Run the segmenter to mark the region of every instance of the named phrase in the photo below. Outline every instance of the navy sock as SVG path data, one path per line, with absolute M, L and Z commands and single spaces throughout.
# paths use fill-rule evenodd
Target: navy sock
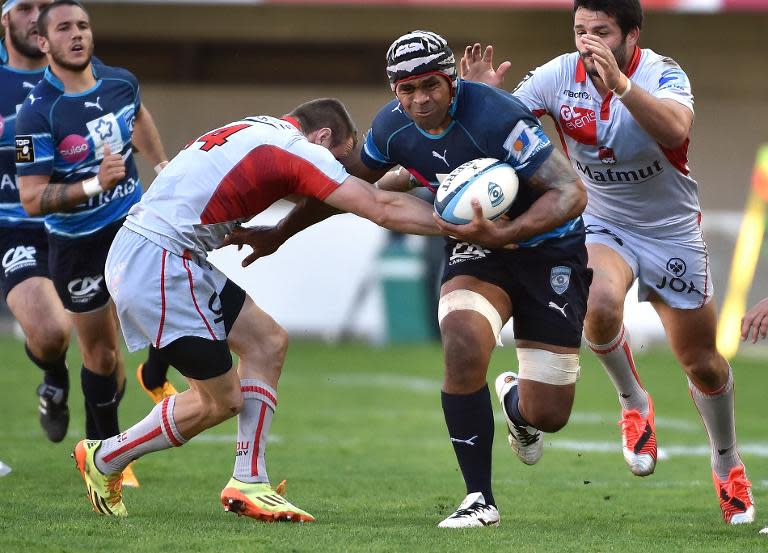
M 531 426 L 520 413 L 519 406 L 519 386 L 513 386 L 504 398 L 505 409 L 509 417 L 519 426 Z
M 165 359 L 161 352 L 154 347 L 150 346 L 147 359 L 144 363 L 142 369 L 142 379 L 146 387 L 151 390 L 162 386 L 166 380 L 169 364 Z
M 494 421 L 490 395 L 487 384 L 476 392 L 468 395 L 458 395 L 441 392 L 441 399 L 445 420 L 458 462 L 467 487 L 467 493 L 482 492 L 487 503 L 496 506 L 491 484 L 492 456 L 492 449 L 494 433 Z
M 92 418 L 90 432 L 96 431 L 95 439 L 104 439 L 119 434 L 118 413 L 118 405 L 123 393 L 119 391 L 115 372 L 107 376 L 103 376 L 92 372 L 83 366 L 81 372 L 81 381 L 87 409 Z M 86 418 L 86 433 L 89 434 L 89 422 Z
M 29 348 L 25 341 L 25 351 L 29 359 L 44 372 L 44 382 L 49 385 L 59 388 L 64 389 L 65 402 L 67 397 L 69 388 L 69 381 L 68 368 L 66 362 L 66 351 L 56 360 L 49 362 L 44 361 L 36 357 Z

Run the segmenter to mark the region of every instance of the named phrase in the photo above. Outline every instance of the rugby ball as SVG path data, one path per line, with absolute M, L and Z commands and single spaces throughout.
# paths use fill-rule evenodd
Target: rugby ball
M 441 183 L 437 190 L 434 205 L 435 210 L 442 219 L 450 223 L 459 225 L 469 223 L 473 217 L 471 202 L 475 197 L 479 200 L 484 217 L 493 221 L 507 211 L 514 201 L 518 191 L 518 178 L 516 172 L 509 164 L 494 158 L 480 158 L 465 163 L 453 170 Z

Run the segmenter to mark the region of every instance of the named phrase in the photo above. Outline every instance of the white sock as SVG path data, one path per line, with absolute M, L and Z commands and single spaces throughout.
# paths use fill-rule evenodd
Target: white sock
M 623 324 L 618 335 L 612 340 L 606 344 L 595 344 L 587 341 L 588 345 L 600 361 L 619 395 L 619 400 L 623 410 L 638 410 L 643 417 L 648 415 L 649 404 L 647 393 L 640 382 L 627 338 L 626 329 Z
M 704 392 L 700 390 L 688 379 L 689 389 L 694 402 L 701 416 L 709 437 L 711 448 L 711 462 L 713 470 L 721 480 L 727 480 L 729 470 L 742 464 L 737 450 L 735 426 L 734 403 L 734 383 L 731 369 L 729 365 L 728 380 L 724 386 L 713 392 Z
M 176 396 L 171 396 L 156 405 L 145 418 L 124 432 L 103 441 L 95 456 L 96 465 L 99 470 L 105 474 L 122 471 L 130 462 L 150 452 L 181 446 L 188 441 L 179 433 L 174 420 L 173 413 Z
M 241 379 L 241 389 L 244 400 L 243 406 L 238 416 L 238 432 L 235 464 L 233 477 L 242 482 L 254 483 L 269 482 L 266 468 L 265 455 L 266 444 L 272 419 L 277 403 L 275 390 L 263 382 L 253 379 Z

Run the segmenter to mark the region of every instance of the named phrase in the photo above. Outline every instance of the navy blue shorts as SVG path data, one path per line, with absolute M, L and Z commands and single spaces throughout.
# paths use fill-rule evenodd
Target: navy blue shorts
M 41 225 L 36 227 L 0 227 L 0 251 L 2 266 L 0 273 L 0 284 L 4 298 L 7 298 L 9 292 L 18 284 L 31 277 L 49 277 L 48 260 L 49 249 L 48 238 L 45 228 Z
M 74 238 L 67 238 L 55 235 L 49 235 L 49 260 L 50 274 L 56 290 L 65 308 L 72 313 L 84 313 L 96 310 L 106 305 L 110 298 L 105 281 L 104 272 L 106 258 L 115 235 L 122 225 L 123 218 L 90 235 Z
M 588 291 L 592 278 L 592 271 L 587 266 L 587 253 L 584 240 L 584 233 L 568 237 L 549 240 L 534 248 L 522 248 L 515 250 L 489 250 L 464 242 L 446 238 L 446 253 L 442 283 L 461 275 L 471 276 L 502 288 L 511 298 L 514 335 L 516 339 L 528 340 L 565 347 L 580 347 L 587 305 Z

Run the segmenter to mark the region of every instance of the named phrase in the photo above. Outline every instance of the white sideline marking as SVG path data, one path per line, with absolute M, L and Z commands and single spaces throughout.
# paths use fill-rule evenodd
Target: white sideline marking
M 322 380 L 333 388 L 363 388 L 369 391 L 373 388 L 404 390 L 421 393 L 437 394 L 441 388 L 442 380 L 400 375 L 345 373 L 332 373 Z M 569 424 L 616 424 L 620 418 L 618 403 L 615 412 L 608 413 L 590 412 L 573 412 L 570 417 Z M 655 416 L 657 428 L 676 430 L 686 432 L 703 432 L 703 424 L 683 419 L 660 416 Z M 503 422 L 503 418 L 497 418 L 498 421 Z M 493 402 L 497 403 L 494 395 Z M 437 413 L 441 419 L 442 414 Z
M 568 451 L 610 453 L 621 452 L 620 441 L 592 441 L 558 440 L 546 440 L 546 447 Z M 710 457 L 710 448 L 706 445 L 689 446 L 672 444 L 658 449 L 658 459 L 667 459 L 673 457 L 687 456 L 698 457 Z M 763 457 L 768 457 L 768 443 L 748 443 L 739 445 L 738 449 L 741 454 Z

